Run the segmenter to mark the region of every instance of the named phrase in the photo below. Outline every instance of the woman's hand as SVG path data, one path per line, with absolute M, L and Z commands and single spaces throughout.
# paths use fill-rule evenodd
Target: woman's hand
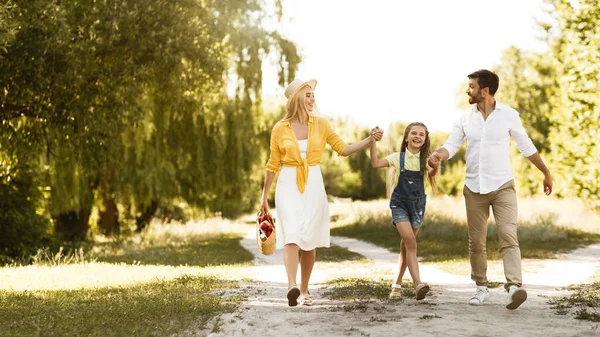
M 259 207 L 259 209 L 263 214 L 269 213 L 269 208 L 268 203 L 266 199 L 263 199 Z
M 377 126 L 375 128 L 371 129 L 371 133 L 370 133 L 372 140 L 379 141 L 382 139 L 384 131 Z

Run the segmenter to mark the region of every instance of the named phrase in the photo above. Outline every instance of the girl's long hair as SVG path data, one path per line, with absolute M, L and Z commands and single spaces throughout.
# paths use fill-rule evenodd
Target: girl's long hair
M 305 102 L 305 97 L 306 89 L 311 86 L 304 84 L 293 96 L 289 98 L 286 104 L 286 108 L 287 112 L 283 119 L 288 120 L 293 119 L 297 117 L 298 121 L 302 124 L 307 124 L 310 113 L 306 107 Z
M 424 128 L 426 132 L 426 135 L 424 143 L 421 147 L 420 150 L 421 175 L 426 174 L 429 182 L 432 188 L 433 194 L 437 194 L 438 190 L 437 183 L 435 175 L 434 176 L 430 176 L 426 167 L 427 159 L 431 152 L 431 145 L 428 128 L 424 124 L 420 122 L 413 122 L 408 125 L 405 129 L 401 146 L 401 152 L 405 151 L 408 145 L 407 138 L 412 128 L 412 127 L 419 126 Z

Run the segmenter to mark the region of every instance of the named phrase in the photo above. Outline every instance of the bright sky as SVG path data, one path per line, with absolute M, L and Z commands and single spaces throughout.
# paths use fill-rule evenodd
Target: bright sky
M 305 80 L 316 78 L 318 83 L 315 95 L 321 116 L 343 115 L 369 127 L 377 125 L 385 128 L 393 121 L 422 121 L 433 131 L 449 131 L 459 112 L 456 107 L 460 93 L 467 89 L 460 87 L 468 74 L 480 68 L 491 68 L 499 63 L 502 51 L 512 45 L 529 50 L 544 51 L 544 44 L 537 40 L 541 31 L 536 25 L 536 20 L 544 18 L 542 0 L 293 0 L 284 0 L 284 18 L 277 30 L 296 43 L 303 58 L 296 77 Z M 275 69 L 266 66 L 263 88 L 264 94 L 283 96 L 283 88 L 277 87 Z

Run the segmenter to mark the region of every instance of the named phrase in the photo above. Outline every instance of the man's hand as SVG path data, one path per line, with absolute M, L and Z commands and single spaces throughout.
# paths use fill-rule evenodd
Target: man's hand
M 439 168 L 440 162 L 441 162 L 441 158 L 440 154 L 436 151 L 432 152 L 434 153 L 431 153 L 428 159 L 428 165 L 433 168 L 435 169 Z
M 550 195 L 552 192 L 552 179 L 550 173 L 546 174 L 543 180 L 544 192 L 546 195 Z

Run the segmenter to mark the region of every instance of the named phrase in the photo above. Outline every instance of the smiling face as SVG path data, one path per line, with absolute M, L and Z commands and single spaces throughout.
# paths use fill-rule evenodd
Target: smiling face
M 425 143 L 427 135 L 427 131 L 425 127 L 417 125 L 411 127 L 408 133 L 405 137 L 404 141 L 405 141 L 408 148 L 413 154 L 419 152 L 421 148 Z
M 309 86 L 307 86 L 305 91 L 304 98 L 304 104 L 308 112 L 313 112 L 315 104 L 315 97 L 313 89 Z
M 482 90 L 479 86 L 477 78 L 470 78 L 469 81 L 469 85 L 466 91 L 466 92 L 469 97 L 469 104 L 476 104 L 481 102 L 485 99 L 484 98 L 482 94 Z

